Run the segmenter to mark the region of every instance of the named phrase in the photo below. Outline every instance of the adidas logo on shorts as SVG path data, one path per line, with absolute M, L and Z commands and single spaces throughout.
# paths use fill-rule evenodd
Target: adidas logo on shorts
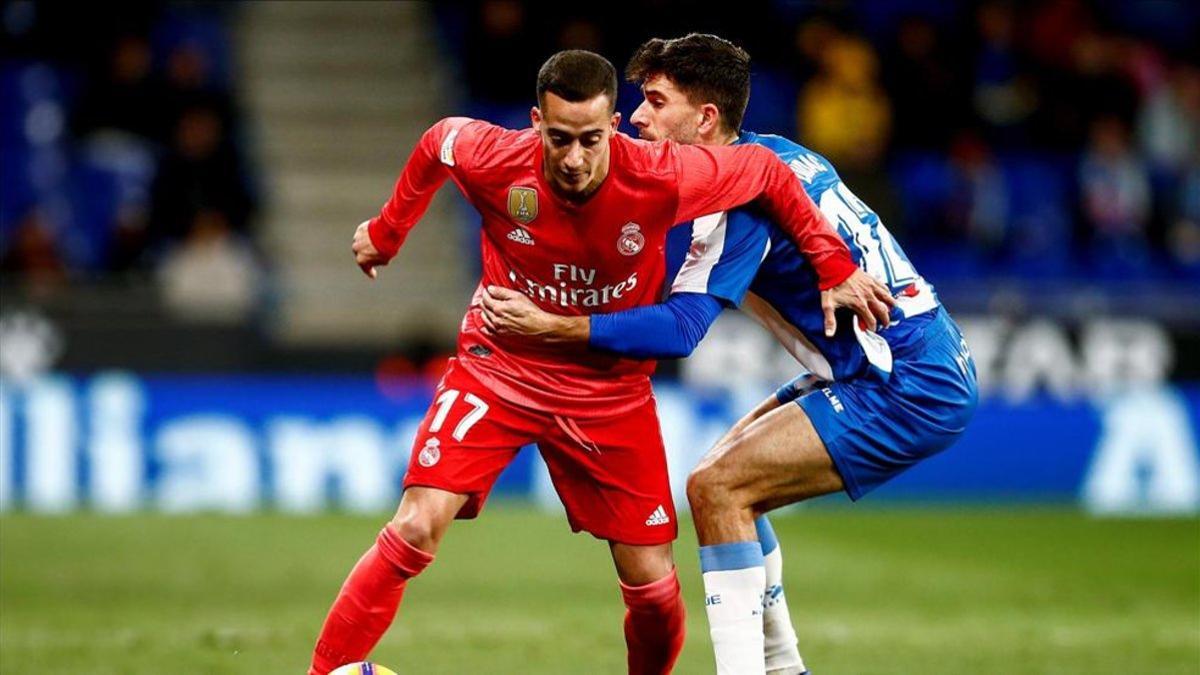
M 507 236 L 507 238 L 518 243 L 531 246 L 534 245 L 534 240 L 528 232 L 522 228 L 516 226 Z
M 662 505 L 659 505 L 645 522 L 646 526 L 651 526 L 664 525 L 669 523 L 670 519 Z

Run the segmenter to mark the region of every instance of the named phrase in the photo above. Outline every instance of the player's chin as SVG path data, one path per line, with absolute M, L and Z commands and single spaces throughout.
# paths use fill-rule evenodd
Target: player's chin
M 589 182 L 587 174 L 579 174 L 577 175 L 560 175 L 558 181 L 560 189 L 568 193 L 580 193 L 585 190 Z

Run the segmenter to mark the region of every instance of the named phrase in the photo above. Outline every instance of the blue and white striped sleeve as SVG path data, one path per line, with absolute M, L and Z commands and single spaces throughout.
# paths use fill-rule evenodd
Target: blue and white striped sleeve
M 668 258 L 672 255 L 672 249 L 684 257 L 669 283 L 669 293 L 703 293 L 717 298 L 731 306 L 739 306 L 770 247 L 769 224 L 763 215 L 751 209 L 738 209 L 702 217 L 693 221 L 690 230 L 690 242 L 682 242 L 682 233 L 672 232 L 668 242 Z M 675 266 L 668 260 L 668 272 L 675 271 Z M 685 255 L 680 250 L 684 243 L 688 244 Z M 682 225 L 678 230 L 687 231 Z M 677 241 L 673 247 L 671 239 Z

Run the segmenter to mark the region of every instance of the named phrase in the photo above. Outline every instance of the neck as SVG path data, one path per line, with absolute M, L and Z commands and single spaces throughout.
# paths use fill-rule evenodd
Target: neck
M 705 135 L 700 138 L 700 145 L 729 145 L 735 143 L 738 139 L 740 135 L 736 132 L 728 132 L 723 130 L 719 130 Z

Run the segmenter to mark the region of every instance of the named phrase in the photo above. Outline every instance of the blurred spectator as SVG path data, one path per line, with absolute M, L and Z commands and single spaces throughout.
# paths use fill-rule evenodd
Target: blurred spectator
M 820 71 L 799 93 L 798 125 L 802 142 L 825 155 L 840 167 L 851 169 L 877 165 L 888 142 L 891 122 L 890 103 L 878 80 L 878 60 L 869 44 L 859 38 L 840 35 L 830 41 L 821 52 Z
M 172 129 L 177 125 L 179 120 L 187 111 L 197 108 L 204 108 L 216 113 L 224 129 L 231 131 L 236 123 L 232 96 L 214 83 L 212 57 L 200 42 L 189 40 L 180 43 L 171 50 L 166 62 L 165 91 L 166 97 L 163 102 L 166 115 Z
M 1007 225 L 1010 219 L 1009 189 L 1003 174 L 996 165 L 990 149 L 978 136 L 965 132 L 955 140 L 950 153 L 954 181 L 948 202 L 947 223 L 952 239 L 966 239 L 980 252 L 993 255 L 999 252 L 1006 243 Z
M 88 89 L 77 106 L 73 125 L 77 134 L 84 137 L 97 132 L 122 132 L 147 141 L 164 142 L 169 130 L 166 92 L 161 82 L 152 72 L 152 56 L 150 46 L 146 38 L 140 35 L 126 34 L 117 39 L 103 70 L 91 79 Z
M 1076 37 L 1094 28 L 1094 16 L 1082 0 L 1050 0 L 1035 4 L 1028 18 L 1028 42 L 1031 54 L 1040 64 L 1062 71 L 1071 69 L 1074 56 L 1072 52 Z
M 1082 209 L 1096 262 L 1101 272 L 1122 273 L 1146 266 L 1148 253 L 1146 231 L 1150 213 L 1150 187 L 1149 174 L 1143 161 L 1134 153 L 1125 124 L 1118 116 L 1110 115 L 1096 120 L 1092 125 L 1089 145 L 1081 162 L 1079 177 Z
M 60 239 L 55 227 L 40 209 L 34 208 L 28 211 L 18 224 L 0 264 L 0 270 L 16 278 L 36 291 L 49 289 L 64 284 L 67 280 L 67 269 L 61 249 Z
M 1030 119 L 1038 103 L 1036 90 L 1031 79 L 1024 69 L 1021 57 L 1017 50 L 1014 36 L 1016 19 L 1012 6 L 1004 2 L 987 2 L 978 8 L 976 18 L 979 42 L 975 65 L 975 82 L 972 98 L 975 114 L 983 123 L 987 138 L 993 142 L 1010 143 L 1023 140 L 1025 135 L 1025 125 Z
M 1121 41 L 1097 32 L 1089 32 L 1077 38 L 1073 45 L 1073 76 L 1060 93 L 1066 97 L 1066 103 L 1082 113 L 1083 129 L 1090 129 L 1094 120 L 1101 117 L 1114 116 L 1127 125 L 1132 121 L 1138 101 L 1137 91 L 1122 67 L 1123 45 Z
M 198 214 L 203 211 L 217 211 L 222 215 L 229 229 L 241 234 L 246 233 L 254 205 L 242 169 L 233 150 L 218 112 L 206 107 L 195 107 L 184 112 L 177 123 L 171 152 L 163 162 L 153 187 L 150 240 L 152 244 L 181 240 L 186 237 Z
M 1167 248 L 1173 260 L 1186 272 L 1196 279 L 1200 281 L 1200 158 L 1194 154 L 1191 168 L 1183 179 L 1177 202 L 1178 213 L 1168 227 Z
M 1157 87 L 1149 96 L 1138 115 L 1138 134 L 1141 147 L 1156 168 L 1174 175 L 1180 175 L 1195 158 L 1200 147 L 1200 70 L 1194 66 L 1180 65 L 1174 69 L 1164 86 Z
M 259 280 L 259 267 L 249 247 L 235 235 L 225 214 L 217 210 L 201 209 L 194 214 L 186 240 L 171 249 L 164 259 L 158 271 L 165 301 L 168 307 L 182 317 L 195 320 L 234 321 L 247 318 L 253 311 L 258 298 Z

